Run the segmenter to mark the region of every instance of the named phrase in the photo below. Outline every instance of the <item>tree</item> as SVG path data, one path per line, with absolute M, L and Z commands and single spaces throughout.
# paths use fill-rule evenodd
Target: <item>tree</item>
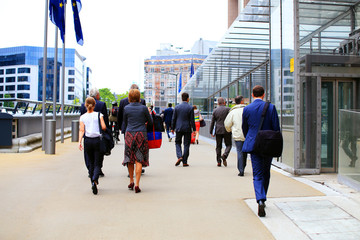
M 12 101 L 5 101 L 4 103 L 4 107 L 14 107 L 14 102 Z M 10 94 L 5 94 L 4 98 L 11 98 Z
M 100 100 L 106 103 L 107 107 L 111 107 L 112 103 L 112 102 L 116 100 L 114 95 L 112 94 L 110 89 L 108 88 L 101 88 L 103 89 L 99 89 L 100 96 Z

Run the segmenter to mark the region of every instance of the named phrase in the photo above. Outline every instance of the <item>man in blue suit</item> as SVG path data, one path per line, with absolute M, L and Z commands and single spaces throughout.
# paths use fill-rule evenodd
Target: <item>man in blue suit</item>
M 258 205 L 258 216 L 265 217 L 265 204 L 270 178 L 270 173 L 272 158 L 266 157 L 262 157 L 253 153 L 255 140 L 261 120 L 261 116 L 265 103 L 263 99 L 265 95 L 263 86 L 256 85 L 253 89 L 252 95 L 254 99 L 252 103 L 245 107 L 243 111 L 242 125 L 242 129 L 245 137 L 245 141 L 243 145 L 242 152 L 251 153 L 251 159 L 253 171 L 253 182 L 256 198 Z M 274 105 L 270 104 L 265 115 L 262 127 L 262 130 L 271 130 L 280 131 L 278 115 Z
M 99 112 L 103 114 L 104 121 L 107 128 L 109 128 L 109 121 L 108 114 L 107 110 L 106 103 L 99 100 L 100 98 L 100 94 L 98 89 L 96 88 L 94 88 L 90 90 L 90 94 L 89 95 L 94 98 L 96 103 L 95 106 L 94 110 L 95 112 Z M 82 115 L 87 112 L 87 110 L 84 103 L 82 103 L 80 110 L 81 115 Z M 88 158 L 85 151 L 84 150 L 84 155 L 86 167 L 89 169 L 88 160 L 87 161 Z M 104 155 L 100 155 L 100 159 L 101 161 L 100 166 L 102 169 L 103 165 Z M 104 177 L 104 174 L 101 169 L 99 176 Z
M 188 167 L 189 165 L 187 162 L 189 154 L 189 150 L 191 141 L 191 135 L 192 131 L 196 131 L 193 106 L 189 105 L 189 94 L 185 92 L 181 96 L 183 102 L 177 106 L 176 106 L 173 114 L 172 121 L 171 129 L 172 133 L 176 132 L 175 144 L 176 146 L 176 154 L 178 159 L 175 165 L 176 167 L 183 161 L 183 167 Z M 182 152 L 181 146 L 182 142 L 182 138 L 184 138 L 184 151 Z
M 170 142 L 172 138 L 171 139 L 169 134 L 171 125 L 171 124 L 173 113 L 172 103 L 169 103 L 168 106 L 168 108 L 164 110 L 164 120 L 166 127 L 167 134 L 169 141 Z

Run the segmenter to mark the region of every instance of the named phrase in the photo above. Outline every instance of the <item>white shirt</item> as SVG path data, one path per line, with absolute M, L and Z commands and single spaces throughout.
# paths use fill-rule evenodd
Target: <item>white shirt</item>
M 93 112 L 91 113 L 86 113 L 81 116 L 80 117 L 80 121 L 84 123 L 85 127 L 85 136 L 88 137 L 93 138 L 98 137 L 100 136 L 99 125 L 99 118 L 98 120 L 99 113 L 97 112 Z M 102 117 L 104 115 L 100 113 L 100 117 Z

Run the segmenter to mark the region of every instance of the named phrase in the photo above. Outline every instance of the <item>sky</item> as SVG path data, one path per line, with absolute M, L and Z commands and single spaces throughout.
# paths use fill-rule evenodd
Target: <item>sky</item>
M 171 0 L 105 0 L 101 1 L 89 0 L 82 0 L 82 7 L 80 17 L 85 45 L 81 46 L 76 43 L 71 5 L 67 4 L 66 15 L 66 48 L 75 48 L 81 56 L 86 57 L 86 63 L 92 70 L 92 81 L 93 87 L 102 88 L 110 88 L 112 92 L 125 93 L 133 82 L 138 83 L 142 88 L 144 79 L 144 59 L 154 56 L 161 43 L 170 43 L 177 47 L 190 50 L 194 43 L 201 38 L 205 40 L 220 41 L 227 29 L 227 0 L 181 0 L 177 1 Z M 0 0 L 0 48 L 26 45 L 44 47 L 45 0 Z M 48 47 L 55 47 L 55 26 L 49 19 L 48 24 Z M 59 47 L 63 46 L 59 34 Z

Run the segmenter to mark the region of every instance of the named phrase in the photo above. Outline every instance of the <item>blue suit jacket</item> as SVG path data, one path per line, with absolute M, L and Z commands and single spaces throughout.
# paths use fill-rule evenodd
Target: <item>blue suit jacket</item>
M 266 103 L 260 99 L 255 99 L 254 102 L 244 108 L 243 112 L 242 121 L 242 129 L 245 137 L 245 141 L 243 145 L 242 151 L 245 152 L 250 153 L 253 151 L 255 140 L 258 130 L 260 124 L 261 116 L 263 109 Z M 271 130 L 280 131 L 279 121 L 277 112 L 275 106 L 272 104 L 270 104 L 265 116 L 262 127 L 262 130 Z
M 95 99 L 96 103 L 94 110 L 95 112 L 99 112 L 103 114 L 103 118 L 107 128 L 109 128 L 109 121 L 108 114 L 107 110 L 106 103 Z M 81 115 L 82 115 L 87 112 L 87 110 L 84 103 L 82 103 L 80 110 Z
M 174 110 L 174 109 L 170 107 L 164 110 L 164 120 L 165 124 L 169 126 L 170 125 L 171 125 L 172 118 Z
M 174 113 L 173 113 L 171 129 L 177 132 L 189 132 L 196 131 L 194 115 L 194 111 L 192 106 L 187 103 L 189 102 L 182 102 L 182 103 L 175 107 Z

